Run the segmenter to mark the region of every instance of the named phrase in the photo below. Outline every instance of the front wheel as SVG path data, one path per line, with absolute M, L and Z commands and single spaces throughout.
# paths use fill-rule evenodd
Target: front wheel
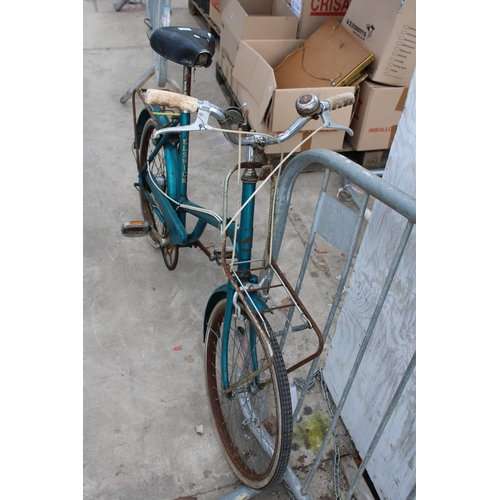
M 207 324 L 205 344 L 205 361 L 206 381 L 211 413 L 219 441 L 226 458 L 239 479 L 250 488 L 261 489 L 272 486 L 281 480 L 289 461 L 292 441 L 292 411 L 290 393 L 285 366 L 278 344 L 275 339 L 270 339 L 274 355 L 274 362 L 268 370 L 244 383 L 228 394 L 223 394 L 224 390 L 253 373 L 267 362 L 267 356 L 260 339 L 250 322 L 247 314 L 242 310 L 240 318 L 231 317 L 226 349 L 223 348 L 223 342 L 226 302 L 225 298 L 216 305 Z

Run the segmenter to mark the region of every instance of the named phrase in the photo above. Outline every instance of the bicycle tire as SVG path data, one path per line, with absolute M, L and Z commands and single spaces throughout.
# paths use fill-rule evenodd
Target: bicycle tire
M 273 486 L 281 480 L 288 464 L 292 442 L 292 407 L 288 380 L 284 363 L 277 341 L 271 338 L 274 360 L 270 369 L 265 371 L 257 378 L 251 380 L 229 395 L 222 395 L 221 362 L 222 335 L 226 303 L 226 299 L 222 299 L 215 307 L 207 324 L 205 344 L 205 363 L 206 385 L 212 419 L 221 448 L 228 462 L 241 482 L 253 489 L 259 490 Z M 228 357 L 227 364 L 230 385 L 254 371 L 256 359 L 261 364 L 265 357 L 259 336 L 255 335 L 256 340 L 254 352 L 250 352 L 249 346 L 250 320 L 242 308 L 242 320 L 232 317 L 228 345 Z M 272 455 L 268 454 L 258 442 L 271 441 Z
M 170 234 L 168 228 L 163 224 L 154 211 L 144 194 L 140 191 L 140 200 L 142 213 L 144 218 L 162 237 L 167 242 L 162 247 L 156 236 L 151 232 L 148 233 L 148 238 L 153 247 L 162 249 L 161 250 L 166 267 L 170 270 L 174 270 L 178 262 L 179 247 L 170 243 Z M 153 119 L 149 119 L 145 125 L 141 137 L 139 154 L 140 162 L 137 168 L 141 168 L 147 161 L 155 147 L 152 142 L 152 135 L 157 126 Z M 150 162 L 150 170 L 155 178 L 159 181 L 165 183 L 164 191 L 167 193 L 166 180 L 166 163 L 164 149 L 162 147 Z M 149 197 L 154 201 L 154 197 L 151 191 L 148 190 Z

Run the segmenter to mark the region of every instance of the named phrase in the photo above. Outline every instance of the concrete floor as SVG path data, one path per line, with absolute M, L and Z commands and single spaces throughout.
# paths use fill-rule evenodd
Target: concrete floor
M 131 148 L 133 140 L 132 101 L 120 104 L 120 97 L 154 62 L 146 34 L 145 11 L 137 7 L 116 12 L 110 0 L 83 0 L 83 31 L 84 232 L 84 498 L 90 500 L 217 499 L 240 486 L 220 452 L 209 414 L 203 371 L 202 314 L 210 292 L 225 281 L 222 270 L 197 249 L 185 249 L 180 252 L 178 268 L 172 272 L 168 271 L 159 252 L 151 247 L 145 238 L 123 238 L 120 229 L 122 222 L 141 218 L 138 195 L 133 185 L 136 180 L 135 163 Z M 190 199 L 219 211 L 222 204 L 222 182 L 228 169 L 236 163 L 236 149 L 217 134 L 191 134 L 190 165 Z M 314 314 L 326 314 L 331 296 L 331 281 L 336 274 L 335 267 L 338 255 L 320 255 L 324 262 L 309 273 L 312 280 L 306 291 L 314 304 Z M 196 71 L 192 94 L 224 107 L 228 104 L 216 80 L 214 66 Z M 309 493 L 316 500 L 332 498 L 332 460 L 326 460 L 312 483 Z M 322 173 L 312 173 L 302 176 L 293 210 L 306 222 L 312 215 L 308 213 L 309 186 L 321 181 Z M 302 480 L 314 458 L 314 454 L 297 443 L 290 462 Z M 200 26 L 189 13 L 186 0 L 172 0 L 172 25 Z M 284 245 L 289 272 L 293 275 L 295 249 L 301 247 L 300 231 L 291 227 Z M 265 500 L 290 498 L 286 488 L 282 484 L 257 496 Z M 318 388 L 313 388 L 309 409 L 322 408 Z M 206 244 L 218 244 L 218 232 L 209 229 L 202 241 Z M 181 68 L 170 63 L 169 73 L 177 82 L 181 82 Z M 305 340 L 290 350 L 291 356 L 303 349 Z M 203 425 L 203 435 L 195 432 L 198 425 Z M 154 77 L 145 86 L 156 87 Z

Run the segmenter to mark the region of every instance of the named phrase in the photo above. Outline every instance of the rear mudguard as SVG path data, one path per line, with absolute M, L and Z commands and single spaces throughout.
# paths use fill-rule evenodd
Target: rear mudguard
M 207 325 L 213 310 L 218 303 L 222 300 L 226 298 L 228 294 L 233 293 L 233 288 L 228 282 L 215 290 L 210 297 L 207 303 L 205 310 L 203 328 L 203 342 L 205 342 L 206 336 Z M 267 307 L 264 301 L 259 297 L 254 293 L 250 305 L 254 311 L 267 309 Z
M 151 116 L 150 112 L 145 108 L 140 112 L 135 125 L 137 138 L 137 143 L 133 145 L 137 150 L 140 146 L 141 139 L 143 130 L 146 123 Z M 161 116 L 157 116 L 157 120 L 165 127 L 169 126 L 170 121 L 167 117 Z M 160 107 L 154 105 L 151 109 L 155 111 L 160 111 Z
M 143 109 L 140 114 L 135 125 L 136 129 L 136 131 L 137 143 L 133 145 L 135 149 L 139 149 L 141 140 L 143 130 L 146 123 L 150 116 L 149 112 L 145 109 Z

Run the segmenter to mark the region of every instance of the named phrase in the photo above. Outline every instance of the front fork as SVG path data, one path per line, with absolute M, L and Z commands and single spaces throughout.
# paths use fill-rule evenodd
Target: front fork
M 234 371 L 237 367 L 234 362 L 230 367 L 228 363 L 228 352 L 231 327 L 234 319 L 234 342 L 240 341 L 241 345 L 237 347 L 238 359 L 241 362 L 244 373 L 239 375 L 248 376 L 257 371 L 259 367 L 256 346 L 256 334 L 255 329 L 248 317 L 245 319 L 248 323 L 243 330 L 243 332 L 238 332 L 238 320 L 243 321 L 245 317 L 241 313 L 241 308 L 237 302 L 237 295 L 233 287 L 230 286 L 227 294 L 223 330 L 221 356 L 221 369 L 223 385 L 224 392 L 231 386 L 229 368 Z M 259 387 L 259 377 L 258 375 L 252 379 L 255 380 L 256 387 Z M 251 358 L 252 367 L 248 366 L 249 362 L 249 354 Z M 239 380 L 232 380 L 233 384 Z M 227 396 L 232 397 L 231 392 Z M 241 333 L 241 338 L 238 337 Z
M 255 199 L 254 195 L 258 178 L 255 168 L 247 165 L 241 177 L 242 184 L 241 201 L 242 210 L 235 245 L 238 260 L 237 271 L 241 281 L 253 280 L 249 270 L 251 263 L 254 228 Z M 237 293 L 229 280 L 222 341 L 221 369 L 224 391 L 230 387 L 230 375 L 228 371 L 228 348 L 233 315 L 236 323 L 241 315 L 241 309 L 237 303 Z M 252 367 L 248 369 L 248 375 L 258 370 L 258 362 L 256 350 L 256 330 L 248 318 L 248 329 L 244 329 L 248 335 L 246 348 L 252 357 Z M 236 342 L 238 333 L 234 332 Z M 255 379 L 258 386 L 258 375 Z

